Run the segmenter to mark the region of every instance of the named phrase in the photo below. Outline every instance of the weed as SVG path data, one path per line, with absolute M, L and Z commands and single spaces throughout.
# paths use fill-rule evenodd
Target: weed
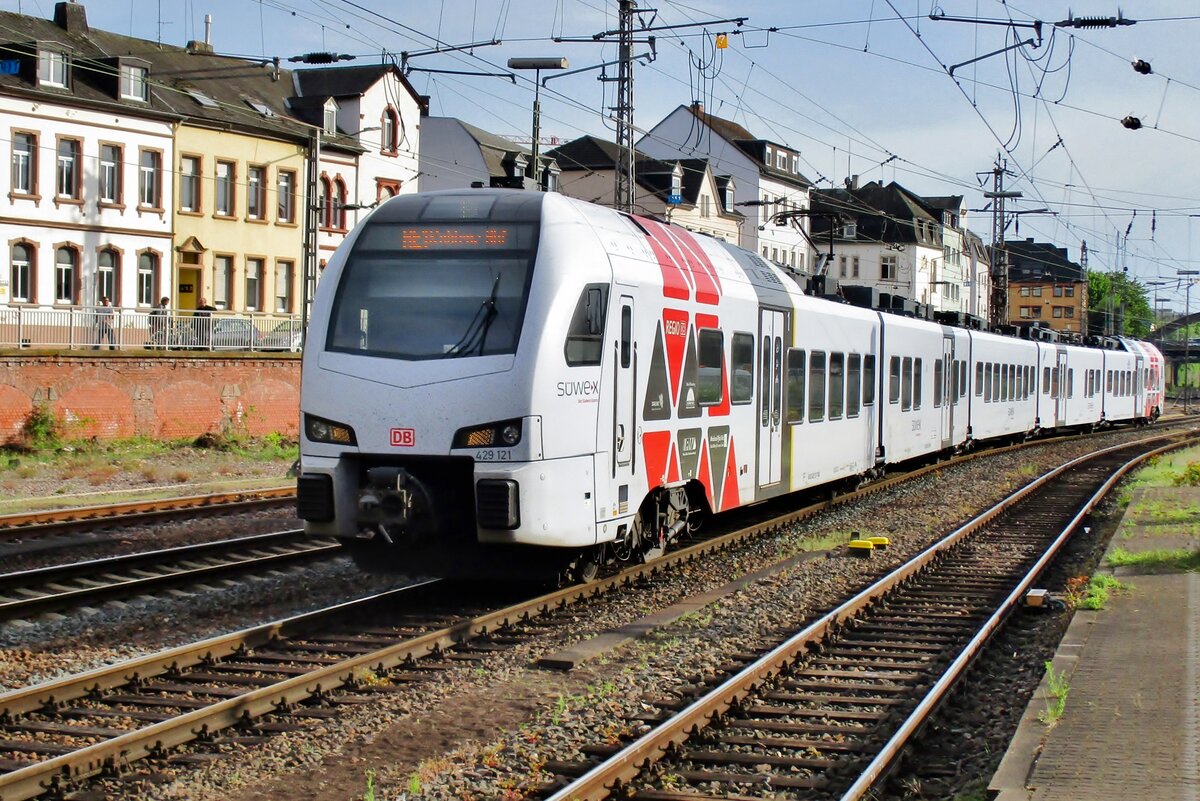
M 554 710 L 551 717 L 552 724 L 556 726 L 560 725 L 568 711 L 568 702 L 566 696 L 560 693 L 557 697 Z
M 30 450 L 49 450 L 59 447 L 61 439 L 61 424 L 47 404 L 39 404 L 32 408 L 22 427 L 21 436 L 21 444 Z
M 1116 548 L 1107 556 L 1107 562 L 1110 567 L 1131 566 L 1162 571 L 1176 571 L 1193 572 L 1200 571 L 1200 549 L 1156 549 L 1136 552 L 1132 552 L 1122 548 Z
M 1086 590 L 1088 582 L 1088 576 L 1077 576 L 1068 579 L 1064 592 L 1064 601 L 1068 608 L 1073 609 L 1077 608 L 1083 600 L 1086 595 Z
M 177 470 L 172 473 L 172 481 L 176 483 L 188 483 L 191 479 L 191 474 L 186 471 L 181 470 Z
M 1111 576 L 1098 574 L 1091 577 L 1086 586 L 1086 590 L 1082 599 L 1077 605 L 1081 608 L 1091 610 L 1098 610 L 1104 608 L 1108 600 L 1110 591 L 1116 592 L 1128 589 L 1130 587 Z
M 408 784 L 408 792 L 414 796 L 420 794 L 422 789 L 422 784 L 418 774 L 414 773 L 410 778 Z
M 100 486 L 107 482 L 120 472 L 119 468 L 113 465 L 103 465 L 89 471 L 86 476 L 88 483 L 94 486 Z
M 1184 468 L 1183 472 L 1175 477 L 1173 482 L 1175 486 L 1200 486 L 1200 462 L 1191 462 Z
M 1063 716 L 1069 691 L 1069 683 L 1065 672 L 1055 672 L 1051 661 L 1046 661 L 1045 666 L 1048 690 L 1054 701 L 1047 704 L 1047 708 L 1037 716 L 1039 721 L 1046 725 L 1053 725 Z
M 376 774 L 374 769 L 368 769 L 366 772 L 366 781 L 367 787 L 362 797 L 363 801 L 376 801 Z
M 146 465 L 140 468 L 141 477 L 148 483 L 157 483 L 159 480 L 159 475 L 157 470 L 152 466 Z

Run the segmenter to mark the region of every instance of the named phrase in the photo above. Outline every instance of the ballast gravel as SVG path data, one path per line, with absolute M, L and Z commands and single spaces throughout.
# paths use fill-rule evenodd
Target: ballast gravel
M 646 727 L 637 717 L 653 711 L 655 701 L 679 696 L 679 690 L 720 669 L 735 654 L 775 644 L 815 616 L 927 546 L 939 536 L 1050 467 L 1104 446 L 1146 436 L 1131 430 L 1088 440 L 1054 443 L 974 461 L 835 508 L 786 530 L 570 610 L 567 621 L 524 643 L 433 675 L 430 680 L 376 695 L 370 704 L 347 705 L 337 717 L 310 722 L 302 731 L 281 734 L 260 745 L 229 748 L 230 754 L 199 769 L 178 769 L 173 779 L 138 787 L 139 798 L 260 801 L 284 797 L 322 799 L 520 799 L 550 778 L 543 768 L 548 760 L 578 760 L 583 746 L 617 742 Z M 837 557 L 809 561 L 759 581 L 568 674 L 534 668 L 538 658 L 779 561 L 814 541 L 842 541 L 851 531 L 891 536 L 893 546 L 869 561 Z M 65 670 L 105 661 L 95 650 L 63 648 L 54 648 L 55 663 Z M 174 640 L 195 638 L 187 620 L 180 619 Z M 306 587 L 348 579 L 329 575 L 304 581 Z M 241 628 L 247 621 L 231 612 L 226 629 Z M 0 675 L 17 675 L 5 665 L 10 655 L 0 661 Z M 361 586 L 362 577 L 353 577 L 348 586 Z

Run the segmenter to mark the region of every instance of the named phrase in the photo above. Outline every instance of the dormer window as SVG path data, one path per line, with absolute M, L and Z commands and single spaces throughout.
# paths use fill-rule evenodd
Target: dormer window
M 147 85 L 148 67 L 123 63 L 120 67 L 120 93 L 122 99 L 131 99 L 145 102 L 148 98 Z
M 724 192 L 724 209 L 729 212 L 734 211 L 735 188 L 731 180 L 727 185 Z
M 67 57 L 65 53 L 59 51 L 41 48 L 38 52 L 38 83 L 43 86 L 66 87 L 68 74 Z
M 787 166 L 787 153 L 780 151 L 777 154 L 777 160 L 776 167 L 781 170 L 786 170 Z
M 559 175 L 561 171 L 556 162 L 551 161 L 549 165 L 544 168 L 542 173 L 543 181 L 543 190 L 549 192 L 557 192 L 559 188 Z
M 848 221 L 843 223 L 841 233 L 841 238 L 846 239 L 855 239 L 857 234 L 857 226 L 856 221 Z
M 671 183 L 671 189 L 670 194 L 676 196 L 682 196 L 682 169 L 680 165 L 676 164 L 675 168 L 672 174 Z
M 323 117 L 323 128 L 326 133 L 334 135 L 337 131 L 337 108 L 336 104 L 332 99 L 324 104 Z

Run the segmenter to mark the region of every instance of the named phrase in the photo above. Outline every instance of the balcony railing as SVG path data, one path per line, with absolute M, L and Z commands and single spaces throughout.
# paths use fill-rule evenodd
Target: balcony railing
M 142 309 L 77 307 L 52 309 L 14 306 L 0 308 L 0 348 L 127 350 L 131 349 L 221 351 L 300 351 L 300 316 L 283 314 L 175 311 L 169 310 L 159 314 Z

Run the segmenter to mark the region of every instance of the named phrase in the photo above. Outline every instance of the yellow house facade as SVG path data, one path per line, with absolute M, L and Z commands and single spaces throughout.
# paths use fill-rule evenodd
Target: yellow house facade
M 173 288 L 169 306 L 184 310 L 197 308 L 203 300 L 219 309 L 247 312 L 300 313 L 304 257 L 305 145 L 300 142 L 237 133 L 182 123 L 177 128 L 175 139 L 174 191 Z

